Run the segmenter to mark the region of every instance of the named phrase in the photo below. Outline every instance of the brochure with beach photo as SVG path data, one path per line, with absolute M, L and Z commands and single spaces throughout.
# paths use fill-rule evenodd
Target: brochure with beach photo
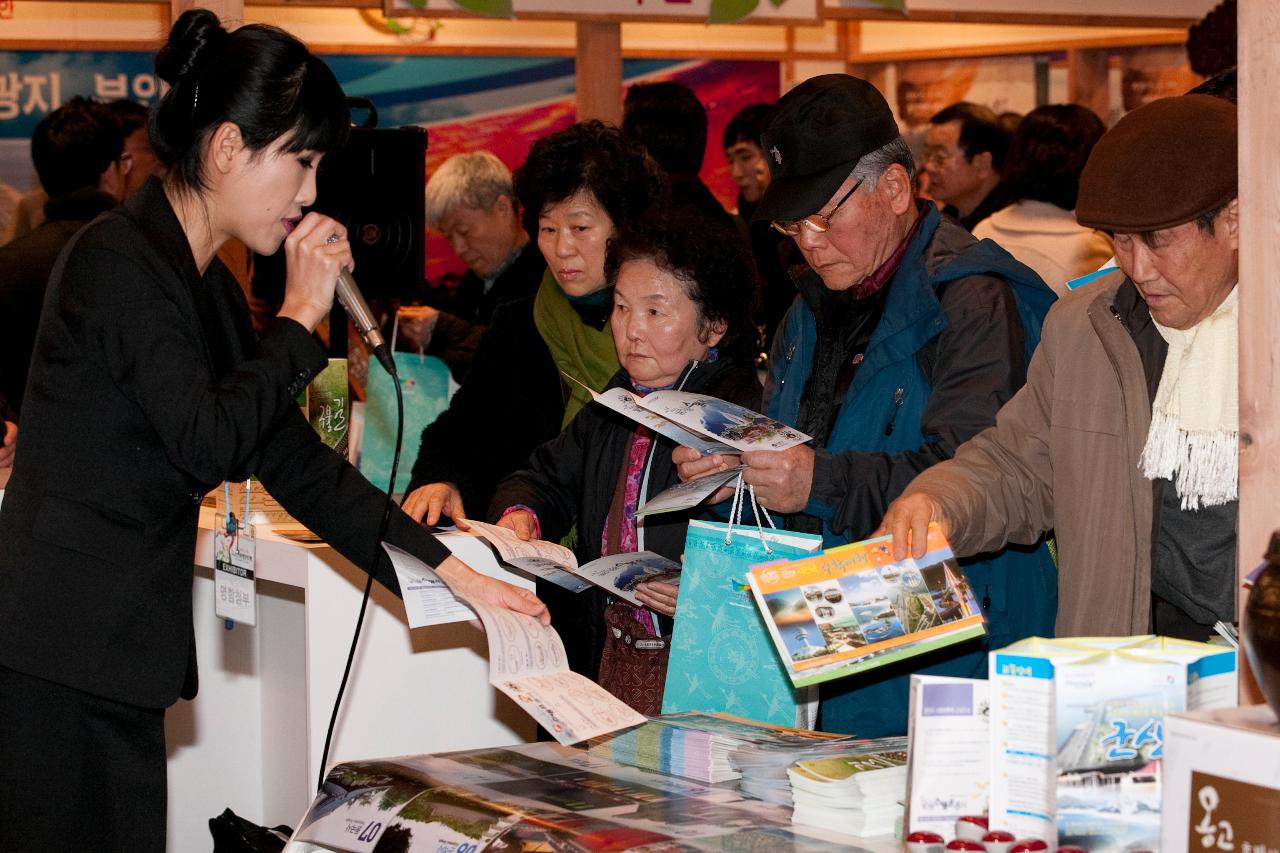
M 985 634 L 984 618 L 969 584 L 937 526 L 930 524 L 926 556 L 895 561 L 892 556 L 892 537 L 881 537 L 834 548 L 813 557 L 752 567 L 747 576 L 754 598 L 792 683 L 798 687 L 833 680 Z
M 681 566 L 677 563 L 656 553 L 647 551 L 604 556 L 579 567 L 575 556 L 568 548 L 543 540 L 521 540 L 510 529 L 480 522 L 469 521 L 470 530 L 491 544 L 503 562 L 517 569 L 552 582 L 573 592 L 579 592 L 593 585 L 603 589 L 613 596 L 637 606 L 644 606 L 636 597 L 635 586 L 646 581 L 658 581 L 678 586 Z

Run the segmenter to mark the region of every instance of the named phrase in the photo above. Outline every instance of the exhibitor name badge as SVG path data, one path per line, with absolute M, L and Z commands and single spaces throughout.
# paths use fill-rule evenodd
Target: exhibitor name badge
M 252 525 L 239 525 L 229 532 L 224 526 L 215 531 L 215 613 L 218 618 L 230 620 L 251 626 L 256 625 L 256 593 L 254 567 L 255 545 Z

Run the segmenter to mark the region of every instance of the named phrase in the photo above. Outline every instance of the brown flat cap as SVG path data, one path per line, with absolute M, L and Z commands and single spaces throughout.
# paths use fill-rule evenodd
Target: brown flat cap
M 1125 115 L 1095 146 L 1081 175 L 1076 216 L 1082 226 L 1120 232 L 1137 233 L 1175 227 L 1227 203 L 1237 195 L 1237 113 L 1235 105 L 1213 96 L 1195 94 L 1159 99 Z

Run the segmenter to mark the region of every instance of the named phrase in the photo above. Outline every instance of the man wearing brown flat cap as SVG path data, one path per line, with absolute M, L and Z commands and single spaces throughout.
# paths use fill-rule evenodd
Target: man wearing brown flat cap
M 780 452 L 746 452 L 746 479 L 765 508 L 791 514 L 786 526 L 821 533 L 828 548 L 869 537 L 889 503 L 917 473 L 949 457 L 958 445 L 993 422 L 996 411 L 1020 386 L 1053 294 L 1037 275 L 990 241 L 981 242 L 913 194 L 914 160 L 881 94 L 868 82 L 842 73 L 812 77 L 785 95 L 768 112 L 761 140 L 773 176 L 753 216 L 791 237 L 806 263 L 790 271 L 799 294 L 775 334 L 764 398 L 768 414 L 813 436 L 813 442 Z M 873 737 L 906 733 L 908 677 L 913 670 L 968 678 L 986 673 L 986 649 L 1053 630 L 1057 581 L 1049 550 L 1043 547 L 993 548 L 964 562 L 965 574 L 988 615 L 989 639 L 822 686 L 819 726 L 825 730 Z M 728 464 L 727 458 L 680 448 L 674 456 L 687 479 Z
M 1080 224 L 1112 232 L 1119 268 L 1065 297 L 1051 310 L 1025 386 L 999 413 L 996 424 L 959 448 L 954 458 L 920 474 L 889 509 L 882 526 L 894 534 L 899 551 L 918 548 L 929 519 L 940 522 L 958 554 L 985 551 L 1008 542 L 1033 541 L 1051 527 L 1056 533 L 1060 565 L 1058 635 L 1130 635 L 1151 632 L 1204 641 L 1217 620 L 1234 619 L 1237 488 L 1237 280 L 1238 276 L 1237 125 L 1235 105 L 1207 95 L 1186 95 L 1154 102 L 1127 115 L 1099 141 L 1082 175 L 1077 215 Z

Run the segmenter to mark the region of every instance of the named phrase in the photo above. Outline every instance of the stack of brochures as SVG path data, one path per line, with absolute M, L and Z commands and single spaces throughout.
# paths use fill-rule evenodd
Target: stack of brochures
M 936 523 L 930 525 L 924 558 L 893 560 L 892 537 L 886 536 L 829 549 L 817 555 L 783 563 L 769 563 L 751 568 L 747 577 L 760 612 L 793 686 L 802 687 L 844 677 L 984 635 L 985 621 L 974 594 Z
M 735 748 L 728 757 L 733 767 L 741 774 L 739 788 L 746 796 L 789 807 L 793 805 L 792 784 L 788 772 L 798 762 L 823 758 L 907 750 L 907 738 L 899 737 L 861 740 L 852 738 L 831 736 L 831 740 L 812 742 L 805 744 L 766 742 L 751 742 Z
M 907 783 L 907 755 L 905 751 L 895 751 L 832 756 L 801 761 L 788 771 L 792 786 L 794 802 L 793 823 L 808 825 L 856 835 L 880 835 L 892 832 L 896 822 L 902 815 Z
M 610 737 L 593 740 L 588 751 L 619 763 L 712 783 L 738 779 L 741 774 L 731 762 L 731 756 L 749 748 L 798 751 L 821 743 L 851 741 L 837 735 L 780 727 L 719 713 L 687 712 L 651 718 L 643 725 Z
M 686 728 L 670 724 L 662 718 L 656 718 L 639 727 L 591 744 L 588 751 L 618 763 L 711 783 L 721 782 L 739 778 L 728 762 L 728 752 L 736 742 L 732 739 L 698 727 Z

